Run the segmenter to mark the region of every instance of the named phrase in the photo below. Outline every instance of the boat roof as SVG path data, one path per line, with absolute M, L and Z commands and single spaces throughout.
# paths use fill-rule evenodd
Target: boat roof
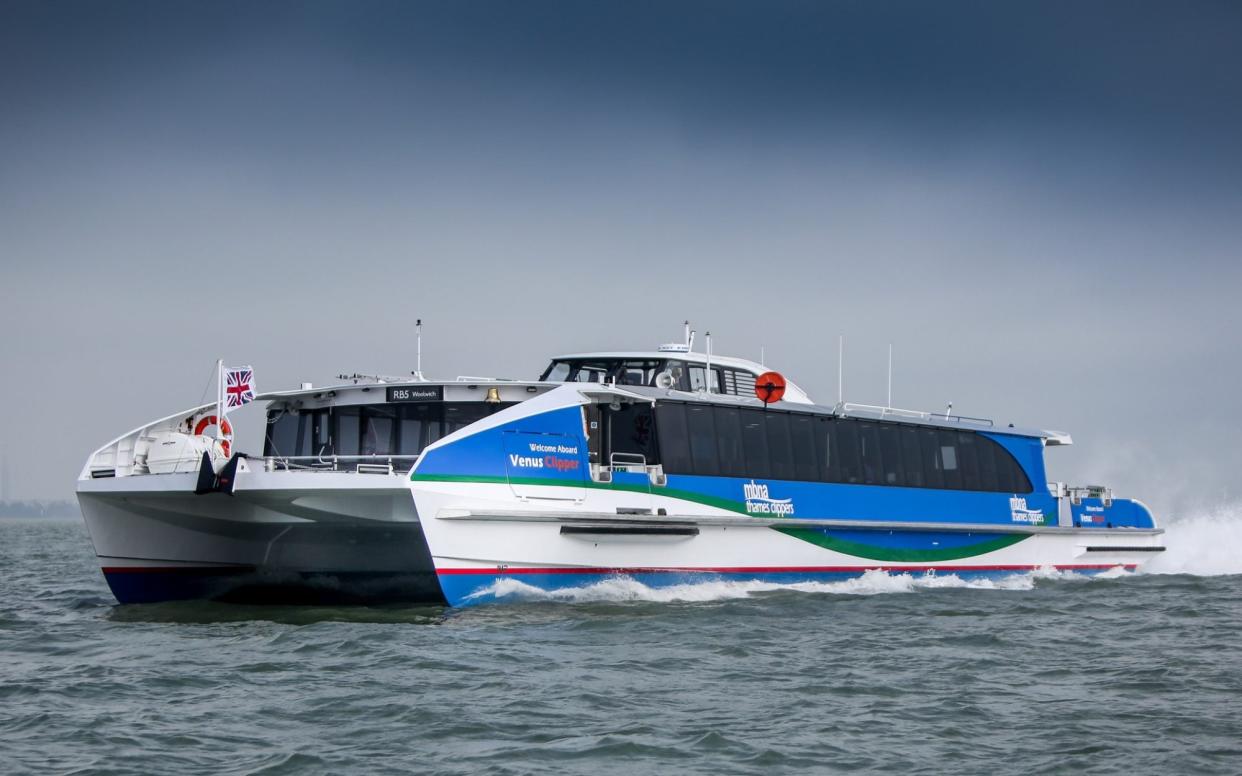
M 653 351 L 606 351 L 577 353 L 553 356 L 552 361 L 601 359 L 616 360 L 681 360 L 702 363 L 707 361 L 706 353 L 680 350 Z M 769 367 L 747 359 L 713 354 L 710 361 L 713 365 L 739 367 L 758 374 L 769 371 Z
M 769 409 L 821 415 L 891 422 L 932 427 L 1029 437 L 1043 439 L 1048 446 L 1072 444 L 1072 438 L 1065 432 L 1012 425 L 1000 426 L 988 419 L 940 413 L 852 403 L 841 403 L 834 405 L 807 404 L 779 401 L 768 405 Z M 644 386 L 625 386 L 614 390 L 652 400 L 675 401 L 755 407 L 763 407 L 758 398 L 711 393 L 668 390 Z M 605 390 L 609 386 L 593 386 Z

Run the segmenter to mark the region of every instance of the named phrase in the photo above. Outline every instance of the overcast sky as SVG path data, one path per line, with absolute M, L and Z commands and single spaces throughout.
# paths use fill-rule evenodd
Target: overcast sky
M 555 352 L 648 347 L 680 337 L 683 318 L 713 333 L 717 352 L 767 359 L 826 404 L 836 400 L 836 335 L 846 335 L 846 399 L 883 403 L 887 342 L 895 345 L 894 404 L 959 412 L 1072 432 L 1075 447 L 1048 451 L 1055 477 L 1112 484 L 1164 511 L 1238 492 L 1242 324 L 1242 8 L 1235 3 L 927 2 L 68 3 L 0 1 L 0 445 L 13 498 L 67 498 L 87 453 L 124 430 L 199 402 L 216 358 L 255 365 L 260 389 L 280 389 L 354 370 L 404 374 L 414 367 L 413 320 L 426 320 L 424 371 L 534 377 Z

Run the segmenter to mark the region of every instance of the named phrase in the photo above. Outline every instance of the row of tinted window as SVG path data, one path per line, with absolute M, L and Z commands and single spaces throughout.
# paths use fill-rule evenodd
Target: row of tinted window
M 1013 456 L 996 442 L 973 432 L 753 409 L 662 402 L 656 409 L 660 456 L 666 472 L 701 475 L 1021 493 L 1031 492 L 1031 482 Z
M 444 436 L 476 421 L 505 405 L 491 405 L 479 402 L 392 404 L 341 406 L 298 413 L 277 410 L 269 414 L 264 455 L 274 456 L 387 455 L 417 455 L 427 446 Z

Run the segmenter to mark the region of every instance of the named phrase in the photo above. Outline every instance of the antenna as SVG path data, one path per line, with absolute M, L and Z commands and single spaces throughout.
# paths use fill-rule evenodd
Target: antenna
M 765 353 L 765 349 L 763 345 L 761 345 L 761 349 L 760 358 L 759 362 L 761 366 L 766 366 Z
M 843 334 L 839 336 L 838 361 L 838 404 L 843 403 L 843 341 L 844 339 Z
M 688 319 L 684 321 L 684 341 L 686 345 L 687 353 L 692 345 L 692 333 L 689 320 Z
M 692 352 L 693 344 L 696 333 L 696 330 L 691 329 L 688 335 L 686 348 L 687 352 Z
M 888 383 L 887 402 L 886 407 L 892 409 L 892 343 L 889 343 L 888 354 Z
M 706 346 L 705 388 L 707 393 L 711 394 L 711 378 L 712 374 L 711 367 L 711 334 L 708 330 L 705 335 Z
M 419 381 L 426 381 L 421 370 L 421 331 L 422 325 L 421 318 L 416 320 L 416 369 L 412 375 Z

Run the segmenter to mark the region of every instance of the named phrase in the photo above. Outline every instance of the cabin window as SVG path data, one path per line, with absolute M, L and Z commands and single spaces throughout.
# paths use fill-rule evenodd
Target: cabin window
M 758 411 L 754 411 L 761 415 L 766 423 L 768 449 L 771 466 L 770 477 L 775 479 L 792 480 L 796 478 L 790 431 L 789 415 L 785 413 Z
M 980 436 L 981 451 L 990 450 L 995 462 L 997 475 L 996 490 L 1001 492 L 1020 493 L 1029 493 L 1033 489 L 1029 478 L 1013 455 L 999 443 L 985 436 Z
M 766 478 L 771 476 L 771 469 L 766 430 L 764 425 L 765 413 L 753 410 L 740 410 L 743 443 L 746 465 L 746 470 L 744 476 L 754 478 Z
M 706 390 L 707 383 L 706 380 L 707 371 L 704 366 L 694 365 L 690 365 L 688 371 L 691 391 L 701 391 Z M 710 369 L 711 387 L 710 391 L 720 393 L 719 373 L 717 369 Z
M 966 490 L 981 490 L 981 483 L 979 469 L 977 448 L 975 444 L 975 435 L 967 432 L 958 432 L 958 462 L 962 477 L 961 489 Z
M 330 428 L 330 414 L 327 409 L 313 411 L 311 422 L 312 429 L 311 440 L 311 446 L 306 454 L 318 456 L 333 455 L 334 451 L 332 447 L 332 436 Z
M 419 455 L 426 446 L 439 437 L 439 423 L 440 405 L 431 403 L 415 403 L 400 406 L 398 454 L 404 456 Z
M 833 451 L 836 445 L 835 436 L 836 422 L 829 418 L 819 417 L 815 421 L 816 428 L 815 433 L 816 450 L 819 467 L 818 475 L 814 479 L 825 482 L 841 482 L 841 476 L 838 464 L 838 455 Z
M 743 442 L 741 412 L 737 407 L 719 407 L 714 408 L 721 476 L 744 477 L 748 474 Z
M 882 472 L 882 462 L 879 441 L 879 432 L 877 424 L 869 422 L 859 422 L 858 427 L 859 448 L 862 466 L 863 482 L 870 485 L 884 484 Z
M 854 484 L 863 483 L 862 469 L 859 452 L 858 431 L 858 422 L 851 420 L 840 420 L 838 424 L 837 438 L 840 463 L 841 482 Z
M 927 488 L 944 488 L 943 465 L 940 455 L 939 433 L 933 428 L 918 428 L 920 448 L 922 454 L 923 476 Z
M 818 424 L 815 417 L 808 415 L 795 414 L 790 416 L 790 429 L 793 452 L 794 469 L 795 479 L 807 481 L 814 481 L 819 479 L 819 470 L 818 457 L 815 442 L 815 430 Z
M 1029 480 L 1012 454 L 987 436 L 973 432 L 767 410 L 690 404 L 660 403 L 656 410 L 661 455 L 666 472 L 715 476 L 998 492 L 1031 492 Z
M 693 473 L 693 469 L 684 406 L 680 404 L 659 404 L 656 411 L 657 434 L 661 459 L 667 472 L 686 473 Z
M 269 413 L 267 424 L 264 455 L 285 457 L 297 455 L 299 436 L 304 425 L 303 416 L 296 414 L 290 409 L 284 408 Z
M 944 488 L 958 490 L 962 489 L 962 478 L 957 447 L 957 432 L 941 429 L 936 432 L 939 444 L 939 459 Z
M 900 437 L 901 454 L 905 478 L 904 484 L 909 487 L 925 487 L 926 481 L 924 467 L 920 449 L 919 429 L 912 426 L 898 426 Z
M 719 467 L 713 408 L 706 405 L 690 405 L 685 408 L 689 433 L 690 448 L 694 472 L 700 475 L 715 476 L 720 474 Z
M 334 408 L 334 413 L 336 417 L 336 432 L 334 436 L 334 454 L 342 456 L 355 456 L 359 454 L 360 416 L 361 408 L 357 406 L 339 406 Z
M 543 381 L 556 382 L 565 382 L 570 372 L 571 366 L 569 362 L 559 361 L 555 361 L 549 368 L 540 379 Z
M 596 383 L 602 383 L 606 382 L 609 370 L 609 364 L 605 362 L 589 362 L 578 365 L 577 369 L 572 371 L 567 380 L 571 382 Z
M 624 453 L 617 463 L 634 463 L 636 454 L 642 456 L 645 464 L 652 465 L 659 460 L 656 449 L 652 405 L 644 403 L 623 404 L 620 410 L 607 412 L 607 421 L 610 453 Z
M 904 467 L 901 454 L 900 427 L 890 423 L 884 423 L 879 426 L 880 449 L 882 462 L 882 484 L 890 486 L 905 486 Z
M 980 489 L 987 491 L 993 491 L 1008 490 L 1008 488 L 1000 488 L 997 468 L 998 462 L 994 443 L 982 437 L 976 437 L 977 442 L 976 448 L 980 481 Z
M 390 455 L 396 448 L 393 437 L 395 428 L 396 408 L 391 406 L 383 405 L 362 407 L 360 455 Z

